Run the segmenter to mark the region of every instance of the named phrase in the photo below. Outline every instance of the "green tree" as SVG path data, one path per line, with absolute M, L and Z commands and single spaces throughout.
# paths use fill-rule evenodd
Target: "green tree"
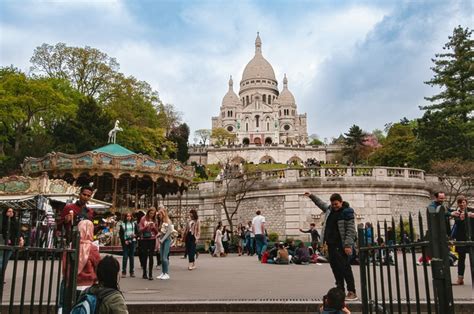
M 473 146 L 474 134 L 473 114 L 474 110 L 474 42 L 471 38 L 472 31 L 459 26 L 454 29 L 453 34 L 443 48 L 444 53 L 436 54 L 433 60 L 434 66 L 430 68 L 434 73 L 433 79 L 424 83 L 440 88 L 440 92 L 434 96 L 424 98 L 432 104 L 420 107 L 425 112 L 423 116 L 418 122 L 416 133 L 418 140 L 419 165 L 428 166 L 431 160 L 444 160 L 452 158 L 471 159 L 474 154 Z
M 365 146 L 364 142 L 365 142 L 366 133 L 357 125 L 352 125 L 349 130 L 348 133 L 344 133 L 345 137 L 344 139 L 343 156 L 350 162 L 354 164 L 358 164 L 359 163 L 364 152 Z
M 211 138 L 213 139 L 215 144 L 220 145 L 224 145 L 229 144 L 235 141 L 236 135 L 228 131 L 224 128 L 221 127 L 219 128 L 212 129 Z
M 89 96 L 97 98 L 105 95 L 108 89 L 108 85 L 113 82 L 114 78 L 119 68 L 117 61 L 98 49 L 89 47 L 69 47 L 62 43 L 58 43 L 54 46 L 45 43 L 36 48 L 30 61 L 32 64 L 32 71 L 44 74 L 48 77 L 66 79 L 70 81 L 73 87 L 83 94 Z
M 102 146 L 107 142 L 108 136 L 108 132 L 113 126 L 113 120 L 108 113 L 103 110 L 92 97 L 83 97 L 79 102 L 77 112 L 75 118 L 66 120 L 55 125 L 52 131 L 55 142 L 55 149 L 62 152 L 73 154 L 91 150 Z
M 402 167 L 406 164 L 412 166 L 415 162 L 417 157 L 415 144 L 416 140 L 413 130 L 414 126 L 410 124 L 397 123 L 392 124 L 384 141 L 382 146 L 373 152 L 369 157 L 369 162 L 371 165 L 375 165 L 395 167 Z
M 182 162 L 186 162 L 189 158 L 188 147 L 188 141 L 190 133 L 189 127 L 185 122 L 177 127 L 172 129 L 169 136 L 170 140 L 176 143 L 177 149 L 176 153 L 173 157 Z
M 11 67 L 0 69 L 0 126 L 1 130 L 0 143 L 0 150 L 1 174 L 10 173 L 16 169 L 25 156 L 37 156 L 48 151 L 53 148 L 53 140 L 49 131 L 53 126 L 64 120 L 74 116 L 77 106 L 76 102 L 79 96 L 69 85 L 67 81 L 61 79 L 28 77 L 18 70 Z

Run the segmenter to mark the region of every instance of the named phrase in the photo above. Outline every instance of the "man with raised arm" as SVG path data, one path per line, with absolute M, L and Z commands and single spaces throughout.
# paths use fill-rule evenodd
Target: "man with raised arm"
M 304 195 L 310 198 L 324 213 L 324 222 L 321 235 L 321 243 L 326 243 L 328 247 L 329 262 L 335 278 L 337 287 L 345 291 L 344 283 L 346 283 L 348 292 L 346 296 L 346 300 L 357 300 L 358 298 L 356 294 L 354 278 L 350 263 L 350 258 L 356 235 L 354 216 L 354 211 L 347 202 L 343 201 L 341 195 L 336 193 L 331 195 L 330 200 L 330 204 L 327 204 L 318 197 L 306 191 Z

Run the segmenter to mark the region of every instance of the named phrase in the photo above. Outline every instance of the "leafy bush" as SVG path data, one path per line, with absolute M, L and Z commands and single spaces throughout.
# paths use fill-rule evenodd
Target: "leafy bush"
M 272 242 L 277 242 L 279 237 L 278 233 L 274 232 L 270 232 L 268 235 L 269 241 Z

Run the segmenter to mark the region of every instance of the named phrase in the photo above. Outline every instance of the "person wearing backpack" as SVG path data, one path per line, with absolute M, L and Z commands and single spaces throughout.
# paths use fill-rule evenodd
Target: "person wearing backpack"
M 135 277 L 134 272 L 134 266 L 135 252 L 136 240 L 138 232 L 138 228 L 136 222 L 132 220 L 132 213 L 128 212 L 125 216 L 125 220 L 121 223 L 119 233 L 122 246 L 123 250 L 122 269 L 122 277 L 126 277 L 126 271 L 128 259 L 130 261 L 129 270 L 130 277 Z
M 128 310 L 123 296 L 119 288 L 119 278 L 120 266 L 118 261 L 113 256 L 109 255 L 102 258 L 97 267 L 97 273 L 98 283 L 83 291 L 71 312 L 71 314 L 87 313 L 104 314 L 128 314 Z

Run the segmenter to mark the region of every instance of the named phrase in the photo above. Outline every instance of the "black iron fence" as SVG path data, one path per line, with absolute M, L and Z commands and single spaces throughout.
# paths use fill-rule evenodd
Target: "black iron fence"
M 75 231 L 71 245 L 65 245 L 59 240 L 56 248 L 46 248 L 30 246 L 22 247 L 18 246 L 0 245 L 0 275 L 1 279 L 0 286 L 0 313 L 57 313 L 60 307 L 63 313 L 69 313 L 72 306 L 75 302 L 78 259 L 79 234 Z M 11 271 L 6 272 L 7 266 Z
M 424 221 L 422 213 L 418 213 L 414 219 L 411 214 L 406 221 L 401 216 L 396 220 L 378 222 L 376 226 L 362 225 L 358 226 L 358 237 L 361 289 L 361 294 L 363 313 L 428 313 L 449 314 L 454 313 L 454 303 L 450 267 L 456 261 L 456 256 L 450 248 L 455 247 L 465 247 L 469 254 L 470 268 L 465 272 L 471 276 L 471 283 L 474 282 L 474 240 L 471 219 L 466 215 L 465 221 L 466 231 L 466 241 L 449 241 L 446 219 L 446 209 L 442 206 L 427 209 Z

